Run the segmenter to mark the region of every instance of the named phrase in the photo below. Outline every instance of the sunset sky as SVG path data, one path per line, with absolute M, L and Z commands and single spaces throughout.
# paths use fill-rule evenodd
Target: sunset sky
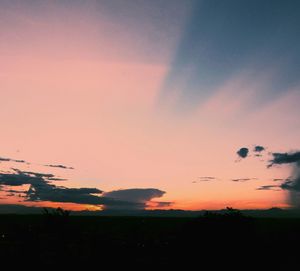
M 72 209 L 146 208 L 181 209 L 217 209 L 229 206 L 245 209 L 293 206 L 289 194 L 290 190 L 299 191 L 296 184 L 288 189 L 297 168 L 293 163 L 299 163 L 300 115 L 300 1 L 293 0 L 85 0 L 0 0 L 0 110 L 1 122 L 0 145 L 0 204 L 20 204 L 30 206 L 61 206 Z M 286 161 L 277 159 L 276 154 L 285 155 Z

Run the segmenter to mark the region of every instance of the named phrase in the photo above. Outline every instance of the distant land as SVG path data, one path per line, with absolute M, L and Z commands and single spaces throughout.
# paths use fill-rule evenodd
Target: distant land
M 208 211 L 222 214 L 227 212 L 227 209 L 213 210 L 200 210 L 194 211 L 188 210 L 172 209 L 167 210 L 114 210 L 92 211 L 87 210 L 81 211 L 72 211 L 70 215 L 79 216 L 137 216 L 170 217 L 197 217 L 202 215 Z M 300 209 L 283 209 L 275 207 L 268 209 L 250 209 L 240 210 L 244 215 L 254 217 L 286 218 L 293 217 L 300 217 Z M 20 205 L 7 204 L 5 205 L 0 205 L 0 214 L 14 214 L 18 215 L 37 214 L 42 214 L 44 209 L 45 208 L 39 207 L 31 207 Z M 47 208 L 49 211 L 54 210 L 54 208 Z

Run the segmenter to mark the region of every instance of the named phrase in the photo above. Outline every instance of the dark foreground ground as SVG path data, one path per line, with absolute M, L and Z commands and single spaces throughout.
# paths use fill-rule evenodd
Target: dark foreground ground
M 300 225 L 300 218 L 282 218 L 278 219 L 266 218 L 252 218 L 234 214 L 224 215 L 208 214 L 198 218 L 115 217 L 96 217 L 47 215 L 0 215 L 0 259 L 2 264 L 19 265 L 27 268 L 35 266 L 40 267 L 87 266 L 97 265 L 97 269 L 106 265 L 125 268 L 129 267 L 150 268 L 166 268 L 177 267 L 190 269 L 227 268 L 242 270 L 248 269 L 275 268 L 281 267 L 285 270 L 290 267 L 299 267 Z

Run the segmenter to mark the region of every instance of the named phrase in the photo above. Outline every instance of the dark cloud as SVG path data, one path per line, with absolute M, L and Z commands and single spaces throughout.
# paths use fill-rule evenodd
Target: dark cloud
M 259 187 L 255 190 L 269 190 L 276 191 L 280 191 L 279 186 L 277 185 L 264 185 Z
M 64 202 L 81 204 L 85 204 L 98 205 L 102 203 L 98 195 L 103 193 L 102 191 L 96 188 L 70 188 L 58 186 L 44 182 L 37 185 L 35 184 L 31 186 L 27 193 L 27 201 L 43 201 L 60 202 Z
M 256 145 L 253 150 L 254 152 L 258 152 L 259 153 L 265 150 L 265 147 L 258 145 Z
M 37 185 L 32 185 L 27 193 L 28 201 L 33 201 L 37 202 L 41 201 L 62 202 L 74 203 L 78 204 L 101 205 L 103 209 L 134 210 L 140 210 L 147 207 L 147 202 L 154 198 L 161 197 L 165 192 L 155 189 L 130 189 L 120 190 L 104 193 L 100 190 L 96 188 L 71 188 L 56 186 L 52 184 L 45 183 Z M 172 203 L 154 202 L 157 207 L 168 206 Z
M 65 169 L 69 169 L 73 170 L 74 168 L 73 167 L 69 167 L 64 165 L 58 164 L 57 165 L 51 164 L 46 164 L 48 165 L 43 165 L 47 167 L 58 168 Z
M 270 160 L 270 164 L 267 166 L 270 167 L 277 164 L 288 164 L 300 162 L 300 152 L 298 151 L 299 152 L 285 153 L 272 153 L 273 158 L 274 159 Z
M 290 178 L 286 179 L 280 186 L 281 189 L 289 192 L 288 195 L 290 204 L 294 207 L 296 208 L 300 208 L 300 152 L 298 151 L 296 152 L 276 153 L 272 153 L 273 159 L 269 161 L 271 163 L 267 166 L 270 168 L 274 165 L 291 164 L 293 168 L 293 171 Z
M 280 186 L 283 190 L 287 190 L 292 191 L 300 192 L 300 174 L 296 176 L 295 175 L 295 179 L 288 179 L 283 182 Z
M 32 185 L 36 185 L 47 182 L 41 177 L 33 176 L 23 173 L 19 172 L 21 173 L 0 173 L 0 185 L 13 186 Z
M 77 203 L 90 204 L 100 204 L 98 199 L 99 197 L 93 194 L 100 194 L 103 192 L 101 190 L 94 188 L 72 188 L 60 187 L 50 183 L 49 178 L 52 178 L 56 177 L 52 174 L 48 174 L 31 172 L 25 172 L 15 169 L 14 168 L 15 173 L 0 173 L 0 185 L 5 186 L 15 186 L 30 185 L 30 189 L 26 193 L 26 201 L 42 201 L 65 202 Z
M 158 189 L 152 188 L 140 189 L 142 188 L 136 188 L 132 189 L 129 189 L 117 190 L 105 193 L 104 196 L 120 200 L 136 202 L 143 203 L 147 203 L 145 202 L 149 201 L 154 198 L 158 198 L 162 197 L 165 193 L 165 192 Z
M 286 181 L 279 186 L 284 190 L 296 190 L 294 186 L 294 182 L 292 180 L 288 180 Z
M 0 162 L 8 162 L 23 163 L 28 163 L 24 160 L 21 160 L 9 158 L 6 158 L 0 157 Z
M 49 173 L 43 173 L 28 171 L 22 171 L 18 169 L 14 168 L 12 168 L 12 170 L 20 174 L 27 175 L 31 176 L 44 178 L 48 179 L 56 177 L 54 176 L 56 175 Z
M 22 163 L 28 163 L 24 160 L 12 160 L 13 162 Z
M 288 199 L 290 204 L 295 208 L 300 208 L 300 152 L 298 151 L 299 152 L 281 153 L 272 153 L 273 157 L 273 158 L 268 166 L 269 168 L 273 166 L 273 165 L 290 164 L 293 166 L 293 171 L 290 178 L 286 179 L 280 186 L 281 189 L 284 190 L 288 191 Z
M 242 147 L 244 148 L 240 148 L 237 152 L 238 156 L 241 158 L 246 158 L 248 156 L 249 150 L 248 148 Z
M 14 168 L 14 173 L 0 173 L 0 189 L 12 196 L 18 194 L 25 198 L 25 201 L 32 202 L 42 202 L 46 201 L 50 202 L 73 203 L 77 204 L 100 205 L 105 209 L 134 210 L 141 210 L 146 208 L 148 202 L 155 198 L 161 198 L 166 192 L 154 188 L 140 189 L 139 188 L 131 189 L 118 190 L 105 193 L 101 190 L 96 188 L 70 188 L 53 184 L 52 181 L 60 180 L 62 179 L 56 178 L 54 174 L 32 172 L 30 171 L 22 171 Z M 171 206 L 172 202 L 153 202 L 152 206 L 159 207 Z M 23 185 L 30 185 L 29 191 L 23 191 L 15 189 L 9 189 L 9 187 L 20 187 Z
M 105 193 L 104 192 L 104 196 L 118 201 L 127 202 L 131 202 L 136 204 L 136 206 L 134 205 L 130 206 L 132 210 L 133 209 L 145 209 L 146 206 L 147 208 L 147 203 L 153 199 L 162 197 L 165 193 L 164 191 L 158 189 L 152 188 L 144 188 L 146 189 L 139 188 L 135 188 L 133 189 L 129 189 L 117 190 Z M 164 207 L 169 206 L 173 203 L 169 202 L 151 202 L 152 205 L 157 208 L 158 207 Z M 116 209 L 125 208 L 121 205 L 119 206 L 113 205 L 109 205 L 107 204 L 103 207 L 106 209 Z
M 237 178 L 235 179 L 231 179 L 231 181 L 236 182 L 244 182 L 253 180 L 257 180 L 257 178 Z
M 0 157 L 0 161 L 5 161 L 3 162 L 11 161 L 11 159 L 10 158 L 6 158 Z

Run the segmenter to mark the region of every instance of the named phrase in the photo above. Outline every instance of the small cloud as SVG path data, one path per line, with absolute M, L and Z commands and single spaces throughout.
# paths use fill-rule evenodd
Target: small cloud
M 248 156 L 249 150 L 248 148 L 242 147 L 244 148 L 240 148 L 237 152 L 238 156 L 241 158 L 246 158 Z
M 28 171 L 22 171 L 18 169 L 14 168 L 11 169 L 18 173 L 27 175 L 32 176 L 38 177 L 46 179 L 50 181 L 64 181 L 68 179 L 64 179 L 56 177 L 54 174 L 48 173 L 43 173 Z
M 218 179 L 216 177 L 206 176 L 205 176 L 198 177 L 198 180 L 201 181 L 212 181 Z
M 67 179 L 54 177 L 51 177 L 47 179 L 50 181 L 67 181 Z
M 74 168 L 73 167 L 69 167 L 64 165 L 59 164 L 55 165 L 53 164 L 49 164 L 47 165 L 43 165 L 46 167 L 59 168 L 64 169 L 68 169 L 73 170 Z
M 4 162 L 11 161 L 11 159 L 10 158 L 6 158 L 0 157 L 0 161 Z
M 276 191 L 280 191 L 279 186 L 275 185 L 265 185 L 261 186 L 255 189 L 258 190 L 264 190 L 271 191 L 269 190 Z
M 18 163 L 26 163 L 26 161 L 24 160 L 11 160 Z
M 258 145 L 256 145 L 253 150 L 255 152 L 261 153 L 262 152 L 265 150 L 265 147 Z
M 237 178 L 235 179 L 231 179 L 231 181 L 236 182 L 244 182 L 253 180 L 257 180 L 257 178 Z
M 6 158 L 0 157 L 0 162 L 8 162 L 23 163 L 28 163 L 24 160 L 21 160 L 9 158 Z

